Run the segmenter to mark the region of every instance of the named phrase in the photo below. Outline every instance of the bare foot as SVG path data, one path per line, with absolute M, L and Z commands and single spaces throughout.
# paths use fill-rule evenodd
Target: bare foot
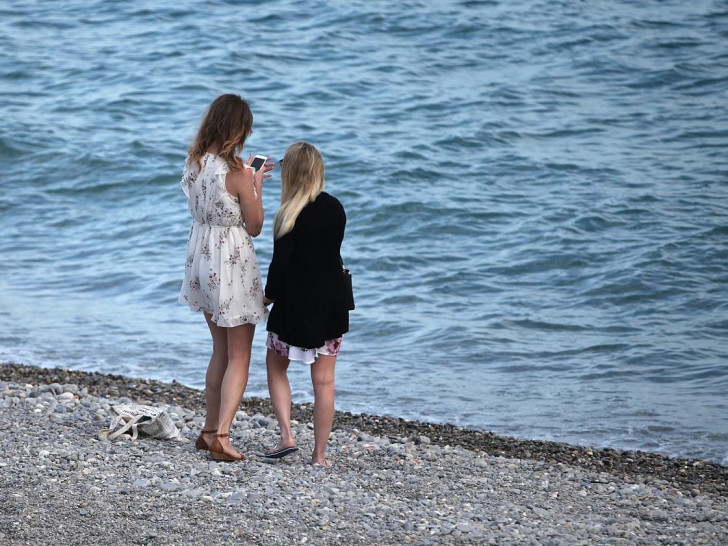
M 270 452 L 276 452 L 284 450 L 289 448 L 293 448 L 297 446 L 296 445 L 295 442 L 291 441 L 292 442 L 284 442 L 281 440 L 276 446 L 274 449 L 270 450 Z
M 332 466 L 330 461 L 329 460 L 324 458 L 317 461 L 312 461 L 312 466 L 317 467 L 330 467 Z
M 274 449 L 264 453 L 264 457 L 268 458 L 272 458 L 276 459 L 281 458 L 298 451 L 297 446 L 293 443 L 289 443 L 281 441 L 277 445 Z

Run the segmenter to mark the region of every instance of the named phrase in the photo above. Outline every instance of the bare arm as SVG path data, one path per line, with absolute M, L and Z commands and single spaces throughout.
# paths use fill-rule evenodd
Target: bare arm
M 251 237 L 255 237 L 261 233 L 264 217 L 262 203 L 262 183 L 264 175 L 264 170 L 260 169 L 254 175 L 252 169 L 244 168 L 228 172 L 225 183 L 227 191 L 238 198 L 241 211 L 247 231 Z

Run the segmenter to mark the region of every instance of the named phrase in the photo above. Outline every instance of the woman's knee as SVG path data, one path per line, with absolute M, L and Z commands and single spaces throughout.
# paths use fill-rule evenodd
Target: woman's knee
M 266 355 L 266 365 L 268 370 L 276 372 L 286 372 L 289 366 L 290 362 L 288 358 L 283 356 L 268 348 Z
M 324 392 L 333 390 L 335 386 L 335 378 L 333 372 L 329 373 L 312 373 L 312 379 L 313 387 L 315 392 Z
M 228 353 L 227 346 L 220 347 L 214 343 L 212 353 L 212 359 L 216 361 L 227 361 L 228 357 Z
M 235 327 L 231 327 L 226 330 L 226 338 L 229 358 L 241 356 L 244 357 L 250 355 L 255 329 L 255 324 L 246 324 Z

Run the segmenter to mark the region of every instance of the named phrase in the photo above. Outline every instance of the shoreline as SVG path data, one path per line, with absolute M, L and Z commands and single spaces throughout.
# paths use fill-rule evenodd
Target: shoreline
M 289 545 L 294 544 L 400 545 L 479 544 L 587 545 L 598 544 L 725 544 L 728 537 L 728 497 L 725 492 L 726 467 L 654 456 L 498 437 L 489 433 L 385 417 L 338 412 L 327 450 L 332 468 L 317 468 L 309 465 L 313 441 L 310 404 L 295 405 L 292 426 L 300 451 L 274 462 L 259 455 L 278 441 L 268 399 L 244 399 L 231 427 L 232 442 L 247 456 L 243 462 L 215 462 L 192 445 L 204 424 L 203 393 L 180 384 L 95 373 L 7 364 L 0 367 L 0 544 L 166 545 L 212 543 Z M 112 441 L 107 438 L 112 405 L 131 401 L 152 404 L 168 411 L 181 435 L 173 441 L 124 436 Z
M 449 424 L 437 424 L 369 414 L 357 414 L 336 410 L 333 429 L 354 429 L 370 434 L 386 437 L 393 441 L 406 439 L 418 444 L 423 436 L 433 445 L 457 447 L 489 455 L 517 459 L 527 459 L 553 464 L 568 464 L 592 471 L 605 472 L 624 478 L 636 476 L 644 476 L 664 480 L 685 491 L 690 491 L 695 488 L 728 497 L 728 466 L 696 459 L 682 459 L 649 452 L 596 448 L 549 441 L 522 439 L 497 435 L 486 431 L 464 428 Z M 161 381 L 96 372 L 88 372 L 63 368 L 47 368 L 4 362 L 0 367 L 0 381 L 37 384 L 69 383 L 88 388 L 89 393 L 113 398 L 126 397 L 136 402 L 147 404 L 185 405 L 191 409 L 204 411 L 204 392 L 177 382 L 167 383 Z M 244 397 L 239 408 L 249 414 L 261 414 L 273 417 L 269 398 Z M 311 422 L 313 405 L 309 403 L 293 404 L 291 418 L 303 422 Z

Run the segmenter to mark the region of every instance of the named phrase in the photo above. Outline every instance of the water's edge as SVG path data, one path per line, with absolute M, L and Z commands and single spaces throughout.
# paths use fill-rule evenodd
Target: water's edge
M 289 144 L 302 138 L 317 144 L 326 162 L 326 189 L 342 201 L 348 218 L 342 254 L 353 275 L 357 306 L 337 366 L 337 401 L 346 409 L 488 429 L 500 434 L 728 462 L 728 150 L 728 11 L 721 1 L 638 3 L 628 0 L 583 3 L 459 1 L 308 3 L 305 12 L 292 0 L 257 5 L 254 16 L 225 2 L 191 2 L 140 9 L 132 2 L 66 2 L 51 11 L 43 2 L 25 2 L 0 13 L 0 98 L 4 106 L 0 142 L 3 167 L 0 212 L 0 360 L 107 372 L 203 386 L 210 336 L 202 318 L 177 304 L 190 219 L 179 182 L 186 149 L 207 104 L 220 92 L 242 93 L 254 110 L 254 132 L 244 151 L 280 158 Z M 271 220 L 279 202 L 280 169 L 276 168 L 262 191 L 267 224 L 254 243 L 263 276 L 272 251 Z M 248 394 L 267 395 L 262 326 L 253 345 Z M 290 366 L 294 401 L 312 400 L 308 368 Z
M 688 491 L 712 492 L 728 497 L 728 466 L 697 460 L 676 458 L 647 452 L 604 449 L 553 442 L 513 438 L 447 424 L 436 424 L 393 417 L 337 411 L 333 428 L 350 430 L 355 434 L 360 431 L 387 437 L 396 442 L 431 443 L 460 447 L 507 458 L 539 460 L 549 464 L 567 464 L 618 475 L 637 475 L 667 481 Z M 153 404 L 173 404 L 197 410 L 204 410 L 204 392 L 175 382 L 169 383 L 148 379 L 127 377 L 113 374 L 80 371 L 63 368 L 45 368 L 3 362 L 0 366 L 0 382 L 24 383 L 32 385 L 57 383 L 62 384 L 69 383 L 88 388 L 90 393 L 113 398 L 127 397 L 140 403 Z M 269 399 L 257 397 L 246 397 L 241 402 L 241 409 L 250 415 L 256 414 L 273 415 Z M 309 422 L 312 418 L 312 403 L 293 404 L 292 419 Z

